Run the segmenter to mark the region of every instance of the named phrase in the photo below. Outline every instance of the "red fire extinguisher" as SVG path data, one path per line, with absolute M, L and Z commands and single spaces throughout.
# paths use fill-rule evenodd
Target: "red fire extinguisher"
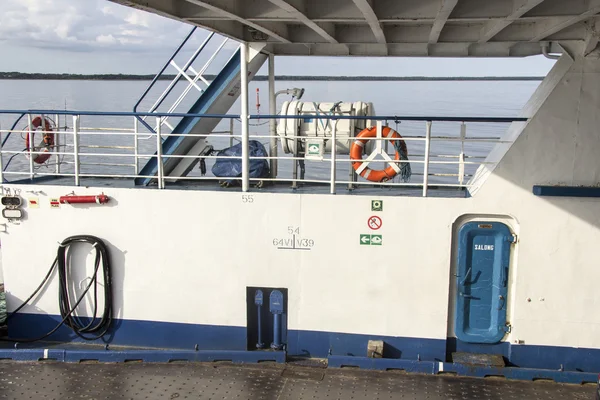
M 86 204 L 92 203 L 101 204 L 105 204 L 109 202 L 110 198 L 106 195 L 102 193 L 103 194 L 97 195 L 83 196 L 71 195 L 61 196 L 58 201 L 62 204 Z

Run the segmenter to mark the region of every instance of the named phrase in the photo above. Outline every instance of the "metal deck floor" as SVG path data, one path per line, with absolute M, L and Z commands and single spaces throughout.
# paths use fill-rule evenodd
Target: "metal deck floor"
M 347 185 L 337 184 L 337 193 L 341 195 L 366 196 L 386 196 L 409 197 L 422 197 L 422 187 L 401 187 L 369 186 L 362 186 L 352 191 L 347 190 Z M 291 189 L 291 183 L 280 183 L 259 188 L 251 186 L 251 194 L 258 193 L 286 193 L 309 194 L 330 194 L 330 186 L 326 184 L 302 184 L 296 189 Z M 216 179 L 211 181 L 187 180 L 183 179 L 178 182 L 166 182 L 166 189 L 200 191 L 241 192 L 241 186 L 236 186 L 226 188 L 220 187 Z M 135 186 L 132 179 L 110 178 L 99 178 L 81 177 L 80 186 L 96 187 L 100 189 L 111 188 L 130 188 L 156 190 L 156 185 L 146 186 Z M 23 180 L 6 183 L 7 187 L 13 184 L 29 184 L 55 186 L 74 186 L 74 179 L 70 177 L 43 177 L 33 181 Z M 436 186 L 435 184 L 430 184 L 429 197 L 452 198 L 463 198 L 467 197 L 466 191 L 453 188 Z
M 21 399 L 232 399 L 295 399 L 299 400 L 342 399 L 413 399 L 418 400 L 457 399 L 594 399 L 594 385 L 567 385 L 544 382 L 529 382 L 407 374 L 389 371 L 385 372 L 363 371 L 348 369 L 329 369 L 270 364 L 241 366 L 228 364 L 175 363 L 165 364 L 136 363 L 114 364 L 77 364 L 50 362 L 25 363 L 11 362 L 0 362 L 0 398 Z

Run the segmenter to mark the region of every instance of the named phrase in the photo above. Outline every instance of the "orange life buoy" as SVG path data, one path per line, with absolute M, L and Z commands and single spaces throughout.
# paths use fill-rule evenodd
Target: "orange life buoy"
M 374 138 L 377 134 L 377 128 L 375 127 L 363 129 L 357 136 L 350 149 L 350 159 L 357 162 L 352 163 L 355 172 L 362 166 L 363 149 L 368 141 L 367 138 Z M 372 182 L 384 182 L 394 178 L 397 174 L 397 172 L 391 165 L 382 170 L 374 170 L 367 167 L 360 172 L 360 176 Z M 382 138 L 394 138 L 401 139 L 401 136 L 394 130 L 388 127 L 382 127 Z M 398 140 L 398 143 L 404 154 L 408 154 L 406 143 L 402 140 Z M 396 150 L 394 160 L 398 161 L 401 159 L 400 152 Z M 391 140 L 392 144 L 396 145 L 395 140 Z
M 38 116 L 32 120 L 31 124 L 28 128 L 28 132 L 26 132 L 25 142 L 26 150 L 30 151 L 30 136 L 33 141 L 35 137 L 35 132 L 43 123 L 43 140 L 36 147 L 35 142 L 31 148 L 31 151 L 43 151 L 44 154 L 36 154 L 32 155 L 34 163 L 42 164 L 48 160 L 51 156 L 50 149 L 54 144 L 54 133 L 52 133 L 52 127 L 49 119 Z

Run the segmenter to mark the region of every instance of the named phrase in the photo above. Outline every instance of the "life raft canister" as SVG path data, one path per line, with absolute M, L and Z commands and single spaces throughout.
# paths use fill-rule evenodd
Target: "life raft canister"
M 38 164 L 42 164 L 48 160 L 51 156 L 50 148 L 54 145 L 54 134 L 52 131 L 51 121 L 49 119 L 38 116 L 32 120 L 31 124 L 28 128 L 25 139 L 25 147 L 28 152 L 30 149 L 30 137 L 33 142 L 35 139 L 35 132 L 39 127 L 43 125 L 43 133 L 42 140 L 37 146 L 34 144 L 30 151 L 39 151 L 44 153 L 42 154 L 32 154 L 33 161 Z
M 355 171 L 358 171 L 362 164 L 363 150 L 368 141 L 367 138 L 373 138 L 377 136 L 377 127 L 363 129 L 357 136 L 350 149 L 350 160 L 357 161 L 352 164 Z M 374 170 L 367 167 L 360 172 L 360 176 L 372 182 L 384 182 L 394 178 L 399 172 L 390 165 L 382 170 Z M 394 130 L 388 127 L 382 127 L 382 138 L 396 138 L 400 140 L 390 140 L 396 149 L 394 160 L 397 161 L 401 159 L 398 146 L 406 156 L 408 153 L 406 143 L 401 138 L 400 134 Z M 400 169 L 400 163 L 397 163 L 398 169 Z

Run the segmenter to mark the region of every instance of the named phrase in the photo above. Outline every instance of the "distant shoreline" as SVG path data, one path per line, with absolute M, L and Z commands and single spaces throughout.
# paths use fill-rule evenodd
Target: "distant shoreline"
M 276 81 L 542 81 L 544 77 L 535 76 L 515 77 L 511 76 L 461 77 L 437 77 L 415 76 L 308 76 L 286 75 L 279 75 L 274 77 Z M 88 75 L 80 74 L 52 74 L 30 73 L 6 72 L 0 72 L 0 80 L 75 80 L 98 81 L 149 81 L 154 79 L 154 75 L 105 74 L 92 74 Z M 252 80 L 257 81 L 268 81 L 268 76 L 257 76 Z M 176 76 L 172 75 L 164 75 L 159 80 L 171 80 Z M 212 80 L 215 75 L 205 75 L 206 80 Z

